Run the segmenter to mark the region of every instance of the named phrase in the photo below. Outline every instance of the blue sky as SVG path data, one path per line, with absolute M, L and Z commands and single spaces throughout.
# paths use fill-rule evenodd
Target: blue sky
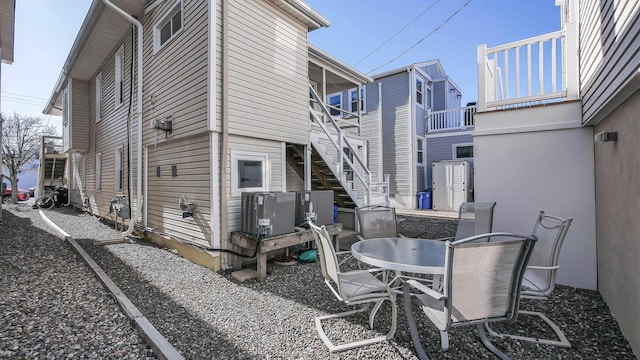
M 477 100 L 477 68 L 476 61 L 477 45 L 484 44 L 491 47 L 555 31 L 560 29 L 560 10 L 553 0 L 473 0 L 442 27 L 394 62 L 370 73 L 374 69 L 384 64 L 409 48 L 440 25 L 470 0 L 306 0 L 310 5 L 331 21 L 331 27 L 313 31 L 309 35 L 310 42 L 353 66 L 428 8 L 426 12 L 377 52 L 355 66 L 360 71 L 370 75 L 414 63 L 439 58 L 447 74 L 462 88 L 462 104 Z
M 467 6 L 442 27 L 396 61 L 379 69 L 375 73 L 430 59 L 440 59 L 446 71 L 463 90 L 463 103 L 477 100 L 476 47 L 483 43 L 494 46 L 554 31 L 559 29 L 559 8 L 554 5 L 554 0 L 472 0 Z M 308 3 L 331 21 L 331 27 L 316 30 L 309 34 L 310 41 L 350 65 L 355 64 L 429 7 L 432 7 L 385 46 L 357 65 L 357 69 L 365 73 L 384 64 L 420 40 L 470 0 L 307 0 Z M 55 84 L 91 1 L 87 0 L 23 0 L 16 2 L 15 64 L 2 66 L 2 110 L 6 115 L 14 112 L 42 117 L 51 124 L 59 126 L 59 117 L 45 117 L 41 112 Z

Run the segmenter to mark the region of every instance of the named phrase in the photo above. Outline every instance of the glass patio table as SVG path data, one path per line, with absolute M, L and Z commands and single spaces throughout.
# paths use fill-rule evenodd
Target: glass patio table
M 444 273 L 445 255 L 445 241 L 411 238 L 399 238 L 378 238 L 359 241 L 352 245 L 351 250 L 353 257 L 360 261 L 376 267 L 401 272 L 441 275 Z

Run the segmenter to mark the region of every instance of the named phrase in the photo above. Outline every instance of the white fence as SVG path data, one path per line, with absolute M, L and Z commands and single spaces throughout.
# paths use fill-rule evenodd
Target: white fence
M 559 31 L 491 48 L 482 45 L 478 45 L 478 110 L 496 109 L 511 106 L 515 104 L 530 104 L 571 99 L 577 99 L 579 94 L 578 83 L 578 36 L 576 23 L 566 23 L 564 29 Z
M 427 129 L 428 132 L 451 130 L 455 130 L 469 128 L 474 126 L 473 114 L 476 110 L 476 105 L 459 108 L 430 112 L 428 120 Z

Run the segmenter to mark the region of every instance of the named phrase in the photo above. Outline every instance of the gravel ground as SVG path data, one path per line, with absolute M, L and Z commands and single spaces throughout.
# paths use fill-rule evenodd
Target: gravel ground
M 25 206 L 5 205 L 2 207 L 12 209 L 12 213 L 4 211 L 0 239 L 0 358 L 22 359 L 33 358 L 42 359 L 83 358 L 106 359 L 155 359 L 152 352 L 129 323 L 127 318 L 90 270 L 66 243 L 46 231 L 37 211 Z
M 228 272 L 216 273 L 192 263 L 167 250 L 142 242 L 103 246 L 92 246 L 91 239 L 117 239 L 117 232 L 88 215 L 66 209 L 46 210 L 46 215 L 79 242 L 129 298 L 186 359 L 415 359 L 409 336 L 404 310 L 399 300 L 398 327 L 394 340 L 330 355 L 317 335 L 313 318 L 319 315 L 343 311 L 349 308 L 336 300 L 323 282 L 318 263 L 289 266 L 273 266 L 266 281 L 238 283 Z M 68 245 L 41 230 L 51 231 L 40 219 L 36 210 L 12 207 L 3 214 L 1 260 L 2 272 L 0 357 L 35 358 L 85 357 L 108 358 L 144 358 L 150 356 L 150 351 L 135 334 L 114 303 Z M 636 359 L 598 292 L 559 286 L 548 302 L 522 300 L 522 309 L 543 311 L 561 327 L 574 346 L 570 349 L 543 346 L 506 339 L 495 339 L 494 344 L 515 359 Z M 438 334 L 417 311 L 422 340 L 432 359 L 468 359 L 493 358 L 483 346 L 470 326 L 450 331 L 450 351 L 440 352 Z M 427 230 L 423 237 L 433 238 L 450 235 L 455 232 L 455 221 L 399 216 L 400 231 L 412 237 Z M 366 327 L 366 316 L 330 323 L 329 337 L 348 340 L 373 334 Z M 510 325 L 513 332 L 545 332 L 525 317 L 520 317 L 516 324 Z M 376 319 L 376 328 L 388 331 L 389 305 L 385 304 Z

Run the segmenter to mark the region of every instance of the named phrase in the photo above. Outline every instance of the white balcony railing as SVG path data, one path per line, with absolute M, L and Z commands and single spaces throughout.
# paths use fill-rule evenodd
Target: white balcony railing
M 473 113 L 476 111 L 476 105 L 459 108 L 443 110 L 441 111 L 434 111 L 429 113 L 427 125 L 427 132 L 433 132 L 451 130 L 459 130 L 474 127 Z
M 478 46 L 478 111 L 503 108 L 522 104 L 531 104 L 572 99 L 577 99 L 579 95 L 578 82 L 578 36 L 576 23 L 567 23 L 563 30 L 491 48 L 482 45 Z

